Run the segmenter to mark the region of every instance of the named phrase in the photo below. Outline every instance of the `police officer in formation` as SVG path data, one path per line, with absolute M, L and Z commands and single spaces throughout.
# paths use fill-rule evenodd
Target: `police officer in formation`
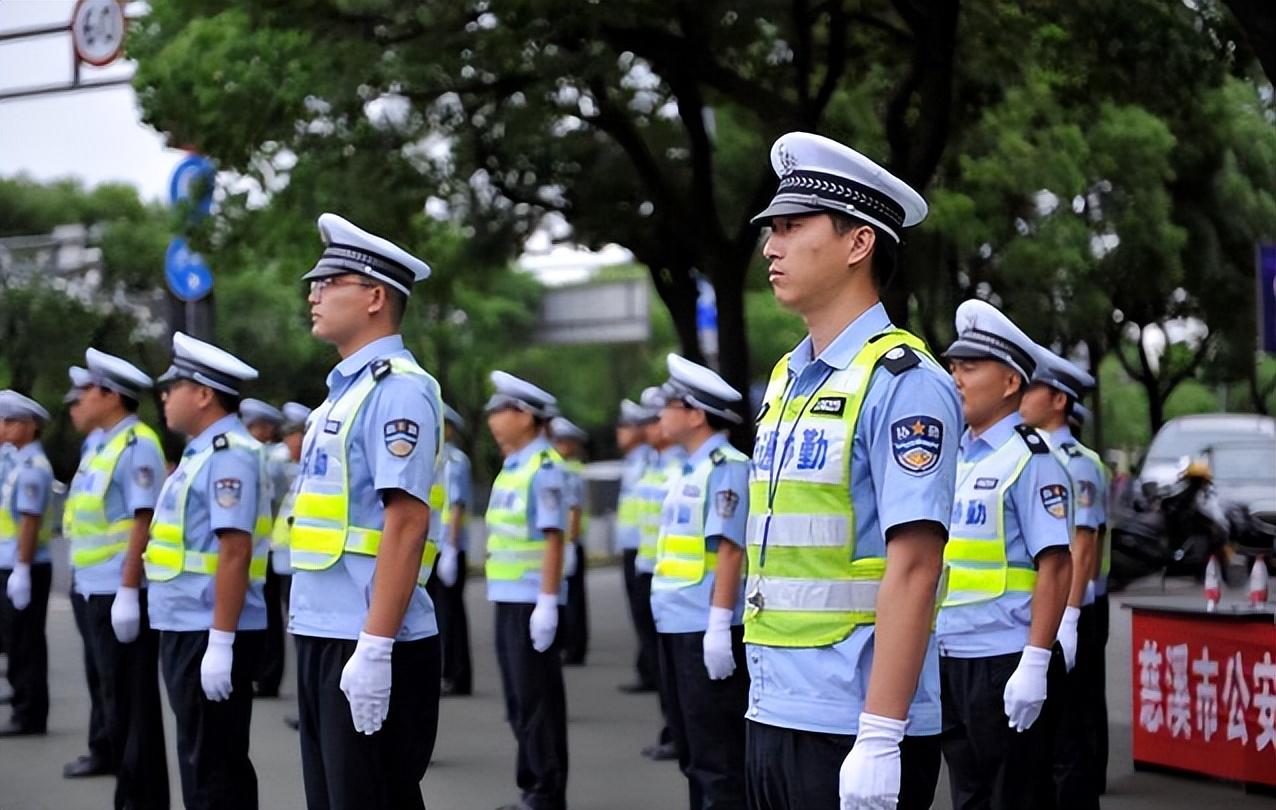
M 642 531 L 643 502 L 638 494 L 638 486 L 655 452 L 646 439 L 646 426 L 659 420 L 658 412 L 650 410 L 629 399 L 624 399 L 620 404 L 615 431 L 616 444 L 623 457 L 623 468 L 618 493 L 615 547 L 620 552 L 622 576 L 628 608 L 638 642 L 638 651 L 634 661 L 636 681 L 618 686 L 623 693 L 655 692 L 658 675 L 657 654 L 650 634 L 646 633 L 644 622 L 650 623 L 650 601 L 643 599 L 639 588 L 636 562 Z
M 687 458 L 671 481 L 661 514 L 651 598 L 653 615 L 658 632 L 662 695 L 681 771 L 688 780 L 690 809 L 745 807 L 744 762 L 744 711 L 750 686 L 745 664 L 742 621 L 745 530 L 748 508 L 748 458 L 728 443 L 727 428 L 741 421 L 734 408 L 742 396 L 714 372 L 672 353 L 667 358 L 669 380 L 660 388 L 663 404 L 659 420 L 664 432 L 686 452 Z
M 309 302 L 313 336 L 334 346 L 341 358 L 328 377 L 329 396 L 310 417 L 294 494 L 291 534 L 292 584 L 290 630 L 296 637 L 303 776 L 308 807 L 341 810 L 424 808 L 419 785 L 431 758 L 437 729 L 440 680 L 440 647 L 433 605 L 425 589 L 437 551 L 438 530 L 430 512 L 443 508 L 443 407 L 438 385 L 405 348 L 400 329 L 413 284 L 430 276 L 428 264 L 395 245 L 328 212 L 317 222 L 325 247 L 315 267 L 303 277 L 310 281 Z
M 460 435 L 465 426 L 464 420 L 456 410 L 444 404 L 445 432 L 444 459 L 445 505 L 441 511 L 442 532 L 439 557 L 435 572 L 429 583 L 429 591 L 435 605 L 443 648 L 441 696 L 467 696 L 472 694 L 472 665 L 467 613 L 464 601 L 464 589 L 468 573 L 468 552 L 469 546 L 468 511 L 472 501 L 472 467 L 469 457 L 458 445 Z
M 46 734 L 49 708 L 48 662 L 46 619 L 53 570 L 47 543 L 51 524 L 46 515 L 52 496 L 53 473 L 39 437 L 50 416 L 36 401 L 11 390 L 0 392 L 0 439 L 14 448 L 0 483 L 0 585 L 6 597 L 0 600 L 0 633 L 5 637 L 9 656 L 7 674 L 11 690 L 11 719 L 0 728 L 0 737 Z
M 149 618 L 160 634 L 160 661 L 169 700 L 176 717 L 178 766 L 186 808 L 257 808 L 257 778 L 248 754 L 254 680 L 265 648 L 266 608 L 263 596 L 270 528 L 270 491 L 264 447 L 246 429 L 237 415 L 242 384 L 257 379 L 258 371 L 224 350 L 179 332 L 174 335 L 172 365 L 160 378 L 166 426 L 190 439 L 174 472 L 165 480 L 154 515 L 144 558 L 150 589 Z
M 486 570 L 488 599 L 495 604 L 496 648 L 508 720 L 517 742 L 516 781 L 521 801 L 505 809 L 562 810 L 566 807 L 568 760 L 565 690 L 557 635 L 560 607 L 566 604 L 567 587 L 562 575 L 568 512 L 562 464 L 545 433 L 556 407 L 556 399 L 538 386 L 502 371 L 490 374 L 494 392 L 486 404 L 488 426 L 505 460 L 493 485 L 486 516 L 488 536 Z
M 588 518 L 585 506 L 585 484 L 583 476 L 585 451 L 589 438 L 587 433 L 565 417 L 558 415 L 551 420 L 549 429 L 553 445 L 561 460 L 565 484 L 565 495 L 568 506 L 568 522 L 567 541 L 564 553 L 564 577 L 567 582 L 567 600 L 562 615 L 563 622 L 561 647 L 563 663 L 570 666 L 583 666 L 587 654 L 589 637 L 584 540 L 588 531 Z
M 159 435 L 136 416 L 142 396 L 152 388 L 152 378 L 126 359 L 89 347 L 85 357 L 87 376 L 79 381 L 78 418 L 88 435 L 80 464 L 70 486 L 64 512 L 64 534 L 69 538 L 75 589 L 85 598 L 86 630 L 99 679 L 99 699 L 103 706 L 111 743 L 111 770 L 116 774 L 115 808 L 169 808 L 169 782 L 166 768 L 156 768 L 154 763 L 165 761 L 165 742 L 159 692 L 159 633 L 153 628 L 148 614 L 149 592 L 142 559 L 166 469 Z

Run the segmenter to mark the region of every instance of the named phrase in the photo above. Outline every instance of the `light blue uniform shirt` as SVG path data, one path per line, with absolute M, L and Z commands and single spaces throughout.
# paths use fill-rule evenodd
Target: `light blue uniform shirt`
M 1071 539 L 1066 509 L 1062 516 L 1051 514 L 1047 507 L 1047 493 L 1069 490 L 1069 479 L 1062 465 L 1052 453 L 1033 453 L 1020 475 L 1004 496 L 1007 562 L 1030 566 L 1041 552 L 1053 547 L 1070 547 Z M 940 612 L 936 631 L 941 655 L 959 658 L 984 658 L 1021 652 L 1027 643 L 1031 614 L 1031 594 L 1010 592 L 992 601 L 946 608 Z M 1024 443 L 1015 428 L 1024 421 L 1016 411 L 992 425 L 976 438 L 967 429 L 961 439 L 962 462 L 977 462 L 991 455 L 1009 441 Z M 972 477 L 980 476 L 979 467 L 968 473 Z M 954 514 L 953 524 L 961 519 Z
M 554 530 L 566 533 L 568 504 L 564 471 L 559 465 L 540 466 L 533 478 L 528 506 L 527 523 L 529 539 L 536 540 L 543 539 L 545 531 Z M 540 591 L 539 577 L 536 581 L 495 581 L 489 578 L 487 582 L 487 598 L 493 602 L 534 604 Z M 542 436 L 538 436 L 531 443 L 504 459 L 503 468 L 509 471 L 528 463 L 540 464 L 540 454 L 550 449 L 549 442 Z M 560 605 L 566 605 L 567 591 L 566 577 L 562 579 L 558 600 Z
M 105 504 L 106 520 L 110 522 L 126 519 L 140 510 L 154 510 L 166 476 L 166 467 L 161 452 L 148 442 L 135 442 L 123 450 L 106 491 Z M 76 570 L 74 582 L 77 592 L 85 596 L 115 594 L 120 584 L 125 553 L 120 553 L 100 564 Z M 137 415 L 129 415 L 110 429 L 91 433 L 85 452 L 96 454 L 114 437 L 140 423 Z M 72 484 L 73 489 L 90 484 L 78 473 Z
M 871 377 L 854 435 L 851 456 L 850 493 L 855 506 L 857 556 L 885 557 L 885 534 L 890 528 L 915 521 L 929 521 L 948 529 L 956 477 L 957 436 L 962 424 L 960 403 L 950 376 L 933 360 L 923 357 L 921 365 L 897 375 L 879 367 Z M 874 626 L 861 626 L 842 641 L 826 647 L 797 649 L 748 645 L 747 655 L 751 681 L 748 720 L 791 729 L 834 734 L 857 734 L 872 665 Z M 812 394 L 832 370 L 847 368 L 868 339 L 892 326 L 883 306 L 878 303 L 858 317 L 814 360 L 809 336 L 799 343 L 788 360 L 796 394 Z M 938 421 L 942 428 L 939 462 L 922 473 L 909 472 L 893 451 L 892 426 L 920 415 Z M 941 726 L 937 653 L 932 637 L 909 715 L 907 734 L 916 736 L 939 734 Z
M 384 494 L 398 489 L 427 504 L 434 479 L 439 417 L 426 382 L 417 375 L 392 373 L 379 381 L 356 416 L 348 447 L 351 524 L 375 529 L 384 526 Z M 357 640 L 370 605 L 376 558 L 365 555 L 343 554 L 336 563 L 321 571 L 294 569 L 290 606 L 290 632 L 297 635 Z M 375 340 L 340 362 L 328 376 L 329 402 L 337 400 L 378 359 L 401 358 L 416 362 L 398 334 Z M 417 640 L 438 634 L 434 607 L 423 586 L 414 587 L 397 639 L 401 641 Z M 419 424 L 418 442 L 406 456 L 397 456 L 388 449 L 385 425 L 406 419 Z M 313 460 L 313 433 L 324 428 L 313 419 L 302 452 L 302 477 Z
M 1086 528 L 1097 532 L 1107 524 L 1107 484 L 1105 471 L 1099 468 L 1092 458 L 1075 449 L 1083 445 L 1074 438 L 1070 430 L 1065 426 L 1050 432 L 1049 439 L 1052 447 L 1061 448 L 1067 458 L 1066 469 L 1072 483 L 1074 528 Z M 1094 594 L 1100 595 L 1106 593 L 1106 579 L 1101 572 L 1095 580 Z M 1098 555 L 1103 553 L 1103 538 L 1099 537 L 1096 547 Z M 1087 594 L 1083 604 L 1093 603 L 1093 595 Z
M 36 440 L 13 452 L 12 462 L 5 479 L 6 499 L 2 507 L 8 510 L 20 533 L 23 515 L 43 516 L 48 507 L 52 491 L 53 478 L 40 441 Z M 0 541 L 0 569 L 12 569 L 17 560 L 18 541 L 16 537 Z M 47 543 L 39 543 L 35 550 L 32 563 L 46 563 L 51 560 Z M 43 460 L 42 466 L 35 465 L 38 458 Z
M 472 503 L 472 468 L 470 459 L 464 452 L 449 442 L 445 447 L 446 459 L 444 472 L 446 481 L 447 506 L 449 510 L 459 504 L 463 509 L 463 519 L 457 535 L 458 551 L 467 551 L 469 535 L 468 514 L 469 508 Z
M 642 444 L 628 451 L 624 459 L 624 465 L 620 482 L 619 494 L 621 498 L 634 497 L 637 483 L 646 470 L 656 451 L 648 445 Z M 640 544 L 641 534 L 638 526 L 623 526 L 617 523 L 616 546 L 622 550 L 637 550 Z
M 685 508 L 686 501 L 700 499 L 703 512 L 706 551 L 716 553 L 721 542 L 726 540 L 743 549 L 745 545 L 749 498 L 748 488 L 749 468 L 746 462 L 726 460 L 711 469 L 705 493 L 696 493 L 688 490 L 696 485 L 675 479 L 667 496 L 661 518 L 662 529 L 686 522 L 686 517 L 679 521 L 676 509 Z M 695 586 L 672 590 L 652 589 L 651 606 L 658 632 L 663 633 L 705 632 L 716 578 L 714 568 L 707 568 L 704 578 Z M 686 477 L 715 450 L 727 444 L 727 434 L 718 432 L 687 457 L 682 473 Z M 744 600 L 743 595 L 744 581 L 742 577 L 734 609 L 732 625 L 742 625 Z
M 232 446 L 213 452 L 191 481 L 185 505 L 184 543 L 187 550 L 216 554 L 220 546 L 216 531 L 235 530 L 253 534 L 258 514 L 259 468 L 255 454 L 240 447 Z M 212 627 L 216 576 L 184 572 L 170 580 L 150 582 L 148 613 L 152 627 L 160 630 L 184 632 L 205 631 Z M 236 414 L 227 414 L 192 439 L 183 453 L 182 462 L 165 483 L 156 508 L 156 518 L 181 507 L 177 500 L 187 479 L 183 466 L 190 458 L 211 445 L 217 436 L 230 433 L 252 439 Z M 266 615 L 262 584 L 250 581 L 236 629 L 245 631 L 266 629 Z M 238 498 L 226 494 L 228 489 L 223 485 L 220 499 L 214 491 L 219 482 L 239 481 Z

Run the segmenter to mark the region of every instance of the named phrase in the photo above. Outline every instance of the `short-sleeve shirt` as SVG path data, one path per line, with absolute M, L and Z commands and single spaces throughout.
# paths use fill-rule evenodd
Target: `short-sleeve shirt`
M 634 498 L 637 484 L 655 453 L 649 445 L 641 444 L 628 452 L 625 456 L 619 490 L 619 499 Z M 623 526 L 618 523 L 616 531 L 616 545 L 621 550 L 635 550 L 640 546 L 641 532 L 637 525 Z
M 217 532 L 236 531 L 247 533 L 255 545 L 269 539 L 252 537 L 258 515 L 261 468 L 256 453 L 234 445 L 212 452 L 207 461 L 190 477 L 190 460 L 211 445 L 217 436 L 233 433 L 251 441 L 251 436 L 236 414 L 226 414 L 190 441 L 176 470 L 165 482 L 156 510 L 158 519 L 172 510 L 181 508 L 180 494 L 188 479 L 190 484 L 185 503 L 183 540 L 186 550 L 216 554 L 221 544 Z M 149 584 L 149 616 L 152 627 L 161 630 L 185 632 L 208 630 L 212 625 L 215 596 L 215 575 L 184 572 L 172 579 Z M 250 581 L 237 628 L 244 631 L 266 629 L 266 614 L 262 583 Z
M 4 483 L 5 500 L 3 504 L 20 533 L 23 516 L 43 516 L 47 510 L 52 492 L 53 477 L 41 443 L 37 440 L 31 442 L 14 452 L 12 466 Z M 0 539 L 0 569 L 12 569 L 17 560 L 18 541 L 16 537 Z M 35 550 L 31 563 L 46 563 L 50 561 L 48 544 L 40 543 Z
M 722 542 L 729 542 L 741 548 L 745 546 L 749 500 L 748 484 L 749 468 L 747 462 L 727 459 L 711 468 L 704 493 L 700 493 L 706 551 L 716 553 Z M 652 590 L 651 609 L 659 633 L 705 632 L 716 578 L 714 570 L 708 567 L 701 582 L 694 586 L 670 590 Z M 727 444 L 727 434 L 719 433 L 712 436 L 688 456 L 682 470 L 682 477 L 688 476 L 715 451 Z M 676 495 L 689 485 L 681 476 L 671 480 L 665 507 L 662 511 L 662 525 L 670 525 L 676 516 L 669 513 Z M 742 625 L 744 602 L 742 577 L 731 624 Z
M 886 534 L 896 526 L 924 520 L 948 530 L 956 478 L 957 437 L 962 425 L 961 407 L 951 377 L 934 361 L 924 356 L 918 366 L 896 375 L 879 366 L 871 376 L 853 438 L 851 457 L 850 493 L 854 504 L 857 556 L 886 556 Z M 748 645 L 747 655 L 751 681 L 747 719 L 785 728 L 833 734 L 856 734 L 870 676 L 875 627 L 859 626 L 843 641 L 820 648 L 785 648 Z M 813 393 L 832 370 L 846 368 L 870 338 L 892 327 L 883 305 L 877 303 L 854 320 L 814 359 L 809 335 L 796 348 L 787 361 L 795 395 Z M 905 464 L 893 450 L 892 427 L 902 422 L 911 423 L 920 416 L 940 426 L 938 462 L 921 472 Z M 936 655 L 932 643 L 911 708 L 906 733 L 913 736 L 938 734 L 941 729 Z
M 1012 565 L 1029 566 L 1043 551 L 1058 547 L 1069 548 L 1072 539 L 1066 509 L 1061 514 L 1051 508 L 1053 493 L 1068 491 L 1069 481 L 1065 470 L 1053 453 L 1032 453 L 1019 477 L 1004 494 L 1007 561 Z M 1010 592 L 992 601 L 946 608 L 940 611 L 936 632 L 941 656 L 964 658 L 983 658 L 1020 652 L 1027 643 L 1031 614 L 1031 594 Z M 978 462 L 991 456 L 1008 441 L 1024 442 L 1015 428 L 1024 421 L 1016 411 L 985 430 L 976 438 L 968 429 L 961 437 L 962 462 L 977 464 L 969 476 L 979 476 Z
M 396 489 L 427 504 L 434 479 L 438 437 L 438 415 L 428 382 L 414 374 L 391 373 L 378 382 L 355 417 L 358 421 L 351 429 L 348 447 L 350 520 L 355 525 L 377 529 L 384 526 L 384 498 Z M 299 635 L 356 640 L 362 630 L 370 603 L 377 558 L 356 554 L 343 554 L 338 561 L 325 570 L 294 570 L 290 601 L 290 632 Z M 329 398 L 316 414 L 336 400 L 380 359 L 400 358 L 416 362 L 398 334 L 375 340 L 341 361 L 328 376 Z M 434 606 L 423 586 L 414 587 L 396 640 L 405 641 L 417 640 L 438 634 Z M 409 420 L 419 427 L 417 442 L 405 456 L 391 451 L 386 426 Z M 301 477 L 313 462 L 315 434 L 325 427 L 312 417 L 303 446 Z
M 527 525 L 530 540 L 542 540 L 546 531 L 557 531 L 566 534 L 568 508 L 564 472 L 560 465 L 540 462 L 550 450 L 549 442 L 541 435 L 525 446 L 505 458 L 503 468 L 509 470 L 516 469 L 526 464 L 540 464 L 531 482 L 531 495 L 528 499 Z M 493 602 L 534 604 L 540 592 L 540 581 L 506 581 L 487 579 L 487 598 Z M 559 605 L 566 605 L 567 583 L 564 577 L 559 590 Z
M 444 473 L 446 481 L 447 507 L 450 510 L 458 505 L 462 507 L 461 522 L 457 535 L 458 551 L 468 551 L 468 528 L 467 513 L 472 504 L 472 468 L 470 459 L 464 452 L 449 442 L 445 447 L 445 466 Z
M 138 510 L 154 510 L 166 476 L 166 467 L 160 449 L 148 441 L 129 444 L 122 452 L 107 488 L 105 498 L 105 512 L 108 523 L 132 517 Z M 84 596 L 114 594 L 121 583 L 124 553 L 120 553 L 96 565 L 76 570 L 75 589 Z M 86 453 L 98 453 L 115 437 L 140 423 L 137 416 L 129 415 L 112 427 L 90 436 Z M 72 484 L 73 488 L 87 483 L 78 474 Z

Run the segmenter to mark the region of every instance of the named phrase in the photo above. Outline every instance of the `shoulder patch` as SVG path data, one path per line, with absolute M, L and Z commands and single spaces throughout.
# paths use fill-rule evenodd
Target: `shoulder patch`
M 1039 432 L 1034 428 L 1026 424 L 1022 423 L 1015 426 L 1015 430 L 1021 437 L 1032 453 L 1045 454 L 1050 452 L 1048 445 Z
M 921 359 L 911 347 L 901 345 L 895 347 L 882 356 L 879 365 L 885 368 L 893 374 L 897 375 L 917 366 L 921 363 Z
M 1040 494 L 1045 510 L 1053 517 L 1061 519 L 1066 517 L 1068 512 L 1068 488 L 1060 484 L 1050 484 L 1040 488 Z
M 934 417 L 923 415 L 914 415 L 897 420 L 890 426 L 890 435 L 892 456 L 898 466 L 906 472 L 913 475 L 922 475 L 929 472 L 936 467 L 940 459 L 943 442 L 943 423 Z
M 726 461 L 726 455 L 719 447 L 710 452 L 710 460 L 715 466 L 719 466 Z
M 1080 507 L 1090 507 L 1094 505 L 1096 498 L 1096 486 L 1093 481 L 1086 480 L 1077 481 L 1077 502 Z
M 242 482 L 236 478 L 227 478 L 217 480 L 214 485 L 214 497 L 218 506 L 227 509 L 235 507 L 240 502 L 242 491 Z
M 230 445 L 229 440 L 226 434 L 219 434 L 214 437 L 212 444 L 214 450 L 219 451 L 228 449 Z
M 715 508 L 718 515 L 724 519 L 731 519 L 735 514 L 740 501 L 740 495 L 732 490 L 727 489 L 717 492 L 715 498 Z
M 374 379 L 380 381 L 391 373 L 391 365 L 390 360 L 383 358 L 373 362 L 371 366 L 371 372 Z
M 387 421 L 383 426 L 383 437 L 386 448 L 395 458 L 404 458 L 411 454 L 417 445 L 420 433 L 419 425 L 413 420 L 403 418 Z

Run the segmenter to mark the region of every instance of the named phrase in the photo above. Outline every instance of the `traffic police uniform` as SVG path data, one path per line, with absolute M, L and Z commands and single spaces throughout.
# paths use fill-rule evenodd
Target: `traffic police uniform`
M 668 718 L 681 769 L 689 784 L 689 808 L 744 808 L 744 713 L 749 690 L 743 640 L 743 578 L 735 585 L 736 597 L 732 608 L 713 606 L 718 551 L 725 542 L 743 549 L 748 511 L 749 459 L 729 444 L 726 431 L 717 431 L 688 452 L 687 459 L 672 480 L 662 507 L 656 563 L 652 584 L 652 611 L 659 635 L 660 668 Z M 735 424 L 741 420 L 731 407 L 741 395 L 713 371 L 671 353 L 667 359 L 670 380 L 661 388 L 667 402 L 677 402 Z
M 1013 809 L 1037 806 L 1047 773 L 1053 732 L 1048 721 L 1037 721 L 1047 694 L 1051 650 L 1028 645 L 1037 561 L 1041 554 L 1068 549 L 1071 542 L 1069 481 L 1042 433 L 1025 425 L 1016 410 L 975 437 L 968 429 L 960 442 L 961 458 L 949 540 L 945 550 L 945 589 L 937 622 L 943 707 L 943 745 L 955 810 L 984 807 Z M 987 359 L 1002 362 L 1023 377 L 1025 388 L 1034 371 L 1033 342 L 993 306 L 972 299 L 959 306 L 956 317 L 957 339 L 945 355 L 951 359 Z
M 178 764 L 184 805 L 189 810 L 258 807 L 256 774 L 248 753 L 254 682 L 265 646 L 266 608 L 263 594 L 270 530 L 270 487 L 264 446 L 250 435 L 236 413 L 227 413 L 190 439 L 174 472 L 165 480 L 154 515 L 144 559 L 149 586 L 149 614 L 152 627 L 160 631 L 160 661 L 169 701 L 176 718 Z M 243 383 L 257 378 L 257 371 L 222 349 L 179 332 L 174 335 L 172 364 L 156 384 L 195 383 L 236 398 Z M 252 539 L 246 590 L 235 630 L 226 631 L 213 627 L 221 532 L 244 532 Z
M 154 765 L 167 759 L 159 690 L 159 633 L 151 626 L 148 615 L 149 591 L 144 574 L 137 588 L 123 586 L 121 576 L 130 538 L 139 512 L 154 513 L 165 477 L 165 460 L 158 434 L 132 413 L 90 438 L 68 493 L 64 514 L 64 532 L 69 539 L 76 592 L 85 598 L 86 627 L 99 677 L 99 690 L 111 741 L 113 769 L 117 777 L 114 800 L 116 808 L 169 808 L 168 768 Z M 90 383 L 137 402 L 152 385 L 151 377 L 126 360 L 89 347 L 85 354 Z
M 300 456 L 295 459 L 289 455 L 286 463 L 280 465 L 280 476 L 276 483 L 276 487 L 282 487 L 283 494 L 277 511 L 271 538 L 270 565 L 273 572 L 281 578 L 281 595 L 286 615 L 290 599 L 292 572 L 290 553 L 290 538 L 292 511 L 295 500 L 294 485 L 300 471 Z M 285 439 L 293 434 L 304 436 L 312 410 L 299 402 L 285 402 L 281 409 L 284 419 L 282 434 Z
M 568 758 L 565 693 L 559 649 L 554 630 L 559 610 L 566 603 L 567 585 L 563 580 L 556 596 L 542 593 L 541 575 L 548 530 L 566 534 L 567 508 L 563 470 L 543 433 L 522 448 L 507 456 L 493 486 L 486 517 L 488 536 L 486 570 L 488 600 L 495 603 L 496 644 L 507 713 L 517 744 L 516 782 L 520 790 L 522 805 L 533 810 L 562 810 L 566 805 Z M 544 420 L 555 403 L 554 397 L 536 386 L 498 370 L 491 375 L 495 393 L 484 407 L 488 413 L 514 406 Z
M 436 608 L 443 652 L 442 675 L 442 694 L 447 695 L 470 695 L 472 691 L 472 665 L 467 613 L 464 598 L 464 590 L 468 572 L 468 511 L 472 502 L 472 463 L 464 451 L 451 442 L 445 442 L 444 449 L 445 508 L 440 511 L 439 518 L 442 524 L 439 564 L 430 580 L 429 589 Z M 464 421 L 458 412 L 444 404 L 444 420 L 457 431 L 464 430 Z M 452 527 L 453 511 L 460 506 L 460 526 Z M 455 531 L 456 545 L 454 552 L 448 542 Z M 456 559 L 446 564 L 447 558 L 454 554 Z
M 1104 695 L 1102 679 L 1096 682 L 1095 669 L 1100 666 L 1094 656 L 1104 654 L 1097 635 L 1094 585 L 1092 581 L 1087 588 L 1080 608 L 1066 607 L 1060 630 L 1060 642 L 1065 641 L 1065 634 L 1076 632 L 1070 641 L 1075 651 L 1075 665 L 1062 680 L 1057 710 L 1054 771 L 1058 807 L 1081 810 L 1098 807 L 1099 778 L 1096 773 L 1096 728 Z M 1074 438 L 1066 423 L 1047 434 L 1050 446 L 1066 469 L 1071 483 L 1074 529 L 1085 529 L 1095 533 L 1096 552 L 1102 560 L 1102 539 L 1106 522 L 1106 470 L 1098 455 Z M 1032 381 L 1043 383 L 1067 396 L 1069 412 L 1077 406 L 1077 401 L 1094 388 L 1094 378 L 1072 362 L 1037 346 L 1037 366 Z
M 437 382 L 420 367 L 397 334 L 375 340 L 341 360 L 327 377 L 329 397 L 310 417 L 302 452 L 302 469 L 296 482 L 291 535 L 292 586 L 289 630 L 297 637 L 298 683 L 303 770 L 308 806 L 313 809 L 424 808 L 419 784 L 429 764 L 437 731 L 441 649 L 433 603 L 424 588 L 437 554 L 438 521 L 431 520 L 418 577 L 398 633 L 392 641 L 364 631 L 385 516 L 384 498 L 396 489 L 430 506 L 432 513 L 443 507 L 442 403 Z M 413 283 L 429 277 L 430 267 L 406 251 L 329 213 L 318 220 L 326 248 L 308 279 L 353 273 L 365 275 L 409 295 Z M 365 695 L 347 674 L 361 668 L 371 677 L 381 678 L 389 668 L 388 715 L 374 696 Z
M 876 594 L 884 569 L 888 531 L 920 520 L 948 528 L 955 476 L 955 436 L 962 422 L 953 382 L 915 336 L 893 326 L 880 302 L 860 314 L 815 358 L 809 335 L 775 365 L 758 416 L 750 491 L 745 637 L 751 682 L 746 765 L 750 808 L 838 808 L 840 770 L 860 734 L 873 659 Z M 816 136 L 791 132 L 773 145 L 772 164 L 781 181 L 773 204 L 754 221 L 833 210 L 859 217 L 893 237 L 925 217 L 926 204 L 913 190 L 852 149 Z M 940 719 L 937 658 L 932 638 L 902 735 L 899 808 L 930 807 L 938 775 Z
M 10 722 L 0 729 L 0 736 L 44 734 L 47 729 L 49 702 L 46 620 L 52 570 L 47 542 L 52 522 L 46 514 L 50 504 L 53 481 L 52 469 L 38 436 L 27 444 L 14 450 L 0 486 L 0 584 L 6 596 L 0 603 L 0 621 L 8 646 L 7 677 L 12 689 Z M 31 420 L 41 427 L 49 422 L 49 414 L 39 403 L 13 390 L 0 393 L 0 420 Z M 31 559 L 24 561 L 19 558 L 19 538 L 23 519 L 30 516 L 41 518 L 36 545 Z
M 643 503 L 637 493 L 639 481 L 653 461 L 654 449 L 643 441 L 628 451 L 624 458 L 617 505 L 616 544 L 622 558 L 622 573 L 628 607 L 639 645 L 635 661 L 636 679 L 634 684 L 621 687 L 625 691 L 649 691 L 655 689 L 658 675 L 655 648 L 649 644 L 650 634 L 643 632 L 644 619 L 650 617 L 650 600 L 642 601 L 638 586 L 638 574 L 635 563 L 640 543 Z M 618 426 L 639 428 L 658 419 L 658 414 L 626 398 L 621 402 Z
M 588 533 L 589 517 L 586 509 L 585 486 L 583 475 L 584 465 L 579 459 L 564 459 L 562 460 L 565 499 L 569 514 L 574 511 L 579 515 L 579 535 L 568 538 L 564 549 L 564 575 L 568 588 L 561 632 L 561 646 L 564 665 L 583 665 L 587 654 L 589 637 L 584 540 Z M 575 442 L 583 448 L 589 437 L 586 432 L 562 416 L 556 416 L 550 423 L 550 435 L 555 442 L 565 440 Z
M 285 647 L 284 599 L 282 592 L 284 583 L 276 569 L 273 549 L 268 554 L 269 559 L 264 587 L 267 621 L 265 642 L 260 671 L 256 677 L 255 694 L 260 697 L 277 697 L 284 669 Z M 279 442 L 264 443 L 267 462 L 267 479 L 270 486 L 272 529 L 287 491 L 287 468 L 290 462 L 286 448 Z M 282 411 L 259 399 L 247 398 L 240 402 L 239 418 L 247 429 L 255 423 L 266 423 L 275 432 L 281 429 L 284 421 Z

